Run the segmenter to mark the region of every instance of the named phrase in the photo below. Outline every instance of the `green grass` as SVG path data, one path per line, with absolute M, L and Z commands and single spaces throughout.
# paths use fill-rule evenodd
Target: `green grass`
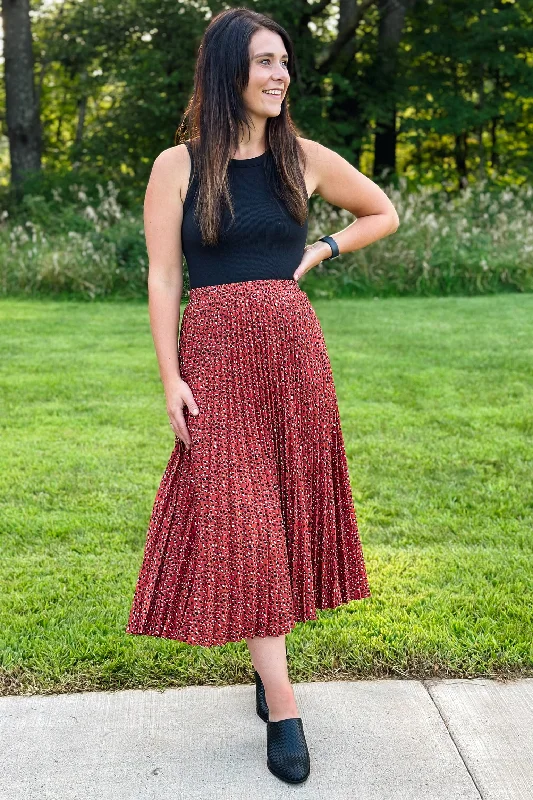
M 533 676 L 533 390 L 533 296 L 501 296 L 314 301 L 330 353 L 372 597 L 319 613 L 319 620 L 299 623 L 287 638 L 292 681 L 372 677 Z M 20 694 L 252 681 L 252 667 L 245 641 L 209 648 L 124 633 L 140 563 L 152 504 L 173 443 L 144 303 L 68 302 L 3 299 L 0 304 L 3 356 L 0 363 L 2 459 L 1 482 L 2 588 L 0 612 L 0 692 Z

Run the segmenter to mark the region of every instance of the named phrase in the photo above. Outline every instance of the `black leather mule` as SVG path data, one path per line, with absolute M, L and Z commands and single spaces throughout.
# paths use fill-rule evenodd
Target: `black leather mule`
M 258 672 L 254 670 L 255 683 L 256 687 L 256 710 L 258 715 L 264 722 L 268 722 L 269 715 L 269 711 L 265 695 L 265 689 L 261 678 Z
M 310 760 L 301 717 L 297 717 L 273 721 L 267 721 L 267 767 L 275 776 L 288 783 L 300 783 L 306 780 L 310 773 Z

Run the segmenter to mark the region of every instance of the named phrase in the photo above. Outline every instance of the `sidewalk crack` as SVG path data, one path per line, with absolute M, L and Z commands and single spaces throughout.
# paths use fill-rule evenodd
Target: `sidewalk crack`
M 427 692 L 441 719 L 456 750 L 470 777 L 472 782 L 478 793 L 480 800 L 484 800 L 482 792 L 468 764 L 462 754 L 458 744 L 455 739 L 451 731 L 435 697 L 433 695 L 431 691 L 431 680 L 426 680 L 422 679 L 421 682 Z

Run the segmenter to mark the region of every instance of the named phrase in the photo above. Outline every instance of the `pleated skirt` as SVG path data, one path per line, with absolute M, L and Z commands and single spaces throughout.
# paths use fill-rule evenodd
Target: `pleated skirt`
M 252 637 L 278 636 L 290 632 L 296 623 L 317 618 L 317 611 L 371 596 L 352 496 L 333 376 L 321 325 L 307 296 L 294 279 L 266 279 L 191 288 L 180 327 L 178 350 L 180 376 L 190 387 L 200 412 L 196 417 L 183 407 L 191 442 L 189 451 L 177 436 L 154 501 L 126 632 L 178 640 L 196 645 L 215 646 Z

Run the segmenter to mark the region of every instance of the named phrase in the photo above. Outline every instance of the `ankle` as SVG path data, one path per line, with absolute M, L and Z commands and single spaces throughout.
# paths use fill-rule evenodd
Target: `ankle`
M 280 690 L 269 693 L 265 689 L 265 697 L 269 712 L 269 721 L 279 721 L 283 719 L 300 716 L 292 688 L 289 683 L 288 689 Z
M 269 708 L 268 720 L 272 722 L 282 721 L 283 719 L 299 717 L 300 715 L 299 711 L 295 703 L 290 707 L 279 708 L 272 710 Z

